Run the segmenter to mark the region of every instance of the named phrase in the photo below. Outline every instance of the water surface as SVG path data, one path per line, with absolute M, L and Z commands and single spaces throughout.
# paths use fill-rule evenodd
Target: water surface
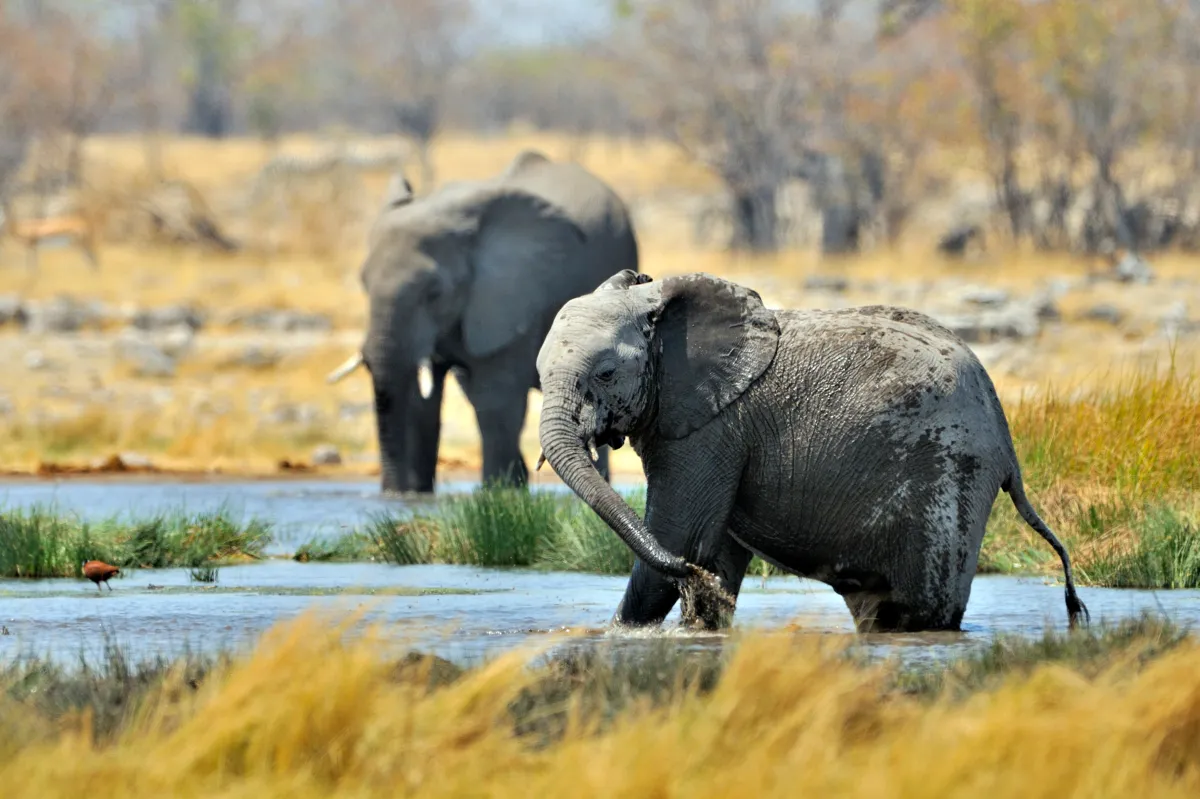
M 471 662 L 562 631 L 584 631 L 593 641 L 612 637 L 605 630 L 624 589 L 626 577 L 436 565 L 399 567 L 380 564 L 299 563 L 275 560 L 222 568 L 216 584 L 196 584 L 183 569 L 142 570 L 112 581 L 113 591 L 78 580 L 0 580 L 0 620 L 10 635 L 0 635 L 0 656 L 34 653 L 71 661 L 83 650 L 97 654 L 106 634 L 138 655 L 177 654 L 187 648 L 206 651 L 245 647 L 272 624 L 310 610 L 363 612 L 364 622 L 384 622 L 405 648 L 419 648 L 459 662 Z M 895 655 L 909 662 L 946 659 L 987 643 L 997 632 L 1037 636 L 1047 628 L 1064 629 L 1066 622 L 1062 588 L 1042 579 L 996 576 L 977 577 L 961 633 L 868 636 L 861 640 L 872 656 Z M 735 622 L 737 628 L 768 628 L 853 636 L 853 625 L 841 599 L 826 586 L 809 580 L 748 578 L 739 601 Z M 1153 592 L 1089 588 L 1081 591 L 1095 622 L 1135 616 L 1144 610 L 1158 611 L 1185 625 L 1200 621 L 1200 591 Z M 718 646 L 723 636 L 681 635 L 678 645 L 686 647 Z M 679 618 L 677 609 L 657 635 L 670 635 Z

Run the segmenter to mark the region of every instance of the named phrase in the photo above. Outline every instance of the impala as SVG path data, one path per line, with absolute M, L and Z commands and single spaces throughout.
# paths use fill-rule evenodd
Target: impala
M 95 251 L 95 232 L 90 220 L 79 214 L 65 215 L 37 219 L 21 220 L 16 219 L 8 208 L 0 208 L 0 220 L 3 226 L 3 232 L 24 245 L 26 249 L 26 262 L 29 267 L 38 268 L 38 247 L 42 241 L 57 239 L 68 239 L 81 249 L 93 269 L 98 269 L 98 261 Z

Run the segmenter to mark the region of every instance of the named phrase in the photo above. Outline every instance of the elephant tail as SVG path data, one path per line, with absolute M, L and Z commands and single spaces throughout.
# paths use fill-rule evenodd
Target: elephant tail
M 1015 470 L 1002 487 L 1009 495 L 1016 509 L 1028 525 L 1047 541 L 1059 556 L 1063 566 L 1066 586 L 1066 604 L 1071 628 L 1076 627 L 1082 615 L 1085 624 L 1090 623 L 1090 614 L 1086 606 L 1077 596 L 1070 560 L 1066 549 L 1053 532 L 1031 505 L 1025 493 L 1022 479 L 1019 470 Z

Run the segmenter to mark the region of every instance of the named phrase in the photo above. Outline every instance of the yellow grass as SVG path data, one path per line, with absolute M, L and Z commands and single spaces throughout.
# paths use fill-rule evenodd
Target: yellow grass
M 343 645 L 339 631 L 302 619 L 271 631 L 246 660 L 208 680 L 194 696 L 173 680 L 113 744 L 93 742 L 86 720 L 54 724 L 9 703 L 0 714 L 0 779 L 6 797 L 132 797 L 613 796 L 759 797 L 824 795 L 878 797 L 1192 797 L 1200 790 L 1200 647 L 1186 642 L 1140 670 L 1119 659 L 1095 678 L 1059 665 L 1044 665 L 963 700 L 926 702 L 885 693 L 888 669 L 857 667 L 833 658 L 837 648 L 817 636 L 753 634 L 742 639 L 715 690 L 703 696 L 685 692 L 661 710 L 636 702 L 599 735 L 577 721 L 561 741 L 539 749 L 515 737 L 506 713 L 522 687 L 531 683 L 524 652 L 505 656 L 445 688 L 429 690 L 420 669 L 398 676 L 381 656 L 382 640 L 373 636 Z

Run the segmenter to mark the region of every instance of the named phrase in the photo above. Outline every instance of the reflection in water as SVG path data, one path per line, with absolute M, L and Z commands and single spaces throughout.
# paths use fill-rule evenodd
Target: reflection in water
M 614 631 L 607 625 L 624 589 L 627 578 L 439 565 L 398 567 L 376 564 L 268 562 L 222 568 L 215 588 L 189 582 L 186 569 L 135 571 L 113 580 L 113 591 L 100 595 L 84 580 L 0 581 L 0 621 L 12 634 L 0 637 L 0 658 L 28 652 L 74 662 L 80 654 L 98 655 L 103 632 L 137 656 L 244 647 L 274 623 L 310 610 L 361 613 L 364 622 L 385 622 L 400 648 L 417 648 L 469 663 L 516 646 L 554 644 L 553 632 L 577 635 L 559 646 L 606 644 L 632 648 L 668 636 L 686 650 L 720 646 L 726 635 L 691 633 L 671 628 L 679 622 L 677 609 L 659 631 Z M 276 548 L 286 552 L 314 536 L 361 523 L 374 511 L 406 505 L 379 497 L 376 482 L 286 481 L 234 483 L 72 482 L 0 484 L 0 508 L 53 503 L 91 518 L 180 508 L 199 510 L 227 503 L 236 511 L 269 519 L 282 534 Z M 1066 629 L 1062 587 L 1039 578 L 977 577 L 961 633 L 863 636 L 856 638 L 868 655 L 921 663 L 960 655 L 1002 633 L 1040 635 L 1045 628 Z M 792 578 L 748 579 L 738 605 L 735 627 L 779 630 L 787 634 L 853 635 L 853 624 L 840 598 L 824 585 Z M 1185 625 L 1200 621 L 1200 591 L 1157 592 L 1084 588 L 1081 592 L 1097 624 L 1156 610 Z M 470 490 L 465 483 L 440 490 Z M 448 589 L 439 593 L 420 594 L 421 589 Z

